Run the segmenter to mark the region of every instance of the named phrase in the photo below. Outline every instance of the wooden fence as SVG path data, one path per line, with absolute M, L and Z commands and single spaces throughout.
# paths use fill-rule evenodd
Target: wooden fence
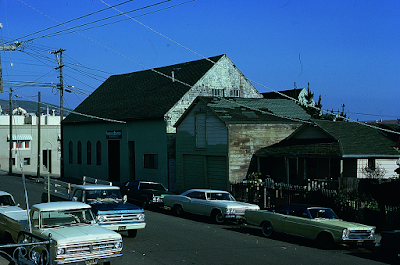
M 244 181 L 243 183 L 231 184 L 231 193 L 237 200 L 251 203 L 259 205 L 261 209 L 271 209 L 282 204 L 289 203 L 294 203 L 315 204 L 332 208 L 343 220 L 368 224 L 376 226 L 380 229 L 400 229 L 400 206 L 393 206 L 381 205 L 379 210 L 369 207 L 368 203 L 361 201 L 347 201 L 346 205 L 338 205 L 337 201 L 339 193 L 339 186 L 346 186 L 345 191 L 354 190 L 355 181 L 346 181 L 345 184 L 333 181 L 317 180 L 309 180 L 303 185 L 294 185 L 283 183 L 275 183 L 271 178 L 264 181 Z

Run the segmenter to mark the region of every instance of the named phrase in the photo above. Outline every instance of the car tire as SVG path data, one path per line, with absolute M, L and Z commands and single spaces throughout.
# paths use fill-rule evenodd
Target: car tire
M 184 212 L 184 211 L 181 205 L 174 205 L 173 209 L 173 213 L 174 212 L 176 216 L 182 216 Z
M 218 224 L 223 224 L 225 221 L 225 217 L 222 213 L 222 212 L 218 210 L 214 210 L 211 215 L 212 221 Z
M 265 222 L 261 225 L 262 234 L 266 237 L 271 237 L 271 236 L 273 233 L 273 227 L 271 223 L 272 222 L 267 221 Z
M 317 240 L 319 244 L 320 248 L 325 249 L 331 249 L 333 247 L 334 243 L 334 241 L 332 235 L 328 233 L 324 232 L 318 236 Z
M 128 230 L 128 236 L 132 238 L 135 238 L 137 235 L 137 229 L 132 229 L 134 230 Z

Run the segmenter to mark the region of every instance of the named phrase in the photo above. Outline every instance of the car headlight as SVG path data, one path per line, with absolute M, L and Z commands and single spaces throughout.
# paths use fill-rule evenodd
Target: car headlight
M 375 229 L 376 228 L 372 228 L 370 234 L 370 238 L 373 238 L 374 237 Z
M 118 241 L 120 242 L 117 242 L 114 244 L 114 248 L 118 249 L 122 248 L 122 241 Z
M 98 222 L 102 222 L 106 221 L 106 217 L 103 215 L 98 215 L 97 218 Z
M 138 217 L 139 221 L 144 221 L 145 219 L 145 214 L 139 214 Z
M 66 251 L 65 248 L 58 248 L 57 251 L 57 255 L 61 255 L 65 254 Z
M 345 239 L 349 237 L 349 235 L 350 231 L 346 228 L 344 229 L 343 230 L 342 235 L 342 239 Z

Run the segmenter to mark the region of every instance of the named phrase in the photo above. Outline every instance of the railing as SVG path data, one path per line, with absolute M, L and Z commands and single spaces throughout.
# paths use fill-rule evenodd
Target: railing
M 100 184 L 112 186 L 112 182 L 107 181 L 85 176 L 83 176 L 83 182 L 84 186 L 86 184 Z
M 300 203 L 301 202 L 305 202 L 317 194 L 322 194 L 323 196 L 330 197 L 337 195 L 338 182 L 327 180 L 307 180 L 304 185 L 300 185 L 281 183 L 275 183 L 273 179 L 268 178 L 263 181 L 243 181 L 242 183 L 232 184 L 231 187 L 231 194 L 238 200 L 256 204 L 260 206 L 260 208 L 270 208 L 277 205 L 285 203 L 294 202 Z
M 53 264 L 53 260 L 52 249 L 54 242 L 51 237 L 51 234 L 49 234 L 49 239 L 44 238 L 33 234 L 26 231 L 21 231 L 18 235 L 18 244 L 12 244 L 0 245 L 0 251 L 7 260 L 16 264 L 39 265 L 49 265 Z M 2 249 L 10 249 L 11 251 L 7 252 Z

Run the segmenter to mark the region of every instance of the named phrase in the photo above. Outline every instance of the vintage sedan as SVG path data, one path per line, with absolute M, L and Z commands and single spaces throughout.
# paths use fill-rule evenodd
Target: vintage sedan
M 134 180 L 132 181 L 128 181 L 121 185 L 120 188 L 122 195 L 127 195 L 128 200 L 140 205 L 143 209 L 150 205 L 155 206 L 163 206 L 163 200 L 164 196 L 169 195 L 173 195 L 174 193 L 169 191 L 165 188 L 163 184 L 155 182 L 147 181 L 142 181 Z
M 192 189 L 187 191 L 186 191 L 179 195 L 169 195 L 164 197 L 164 205 L 172 209 L 176 215 L 180 215 L 184 212 L 208 216 L 210 216 L 212 221 L 223 224 L 226 219 L 239 221 L 243 220 L 245 211 L 250 209 L 253 210 L 258 210 L 261 208 L 257 205 L 236 201 L 235 199 L 230 193 L 226 191 L 206 189 Z
M 361 224 L 344 221 L 338 218 L 338 217 L 331 208 L 299 204 L 286 204 L 279 207 L 274 211 L 261 210 L 259 211 L 246 211 L 245 216 L 247 223 L 261 227 L 263 235 L 269 237 L 275 232 L 280 232 L 317 240 L 321 248 L 328 249 L 333 247 L 335 243 L 341 243 L 359 245 L 374 244 L 375 239 L 374 237 L 375 227 Z

